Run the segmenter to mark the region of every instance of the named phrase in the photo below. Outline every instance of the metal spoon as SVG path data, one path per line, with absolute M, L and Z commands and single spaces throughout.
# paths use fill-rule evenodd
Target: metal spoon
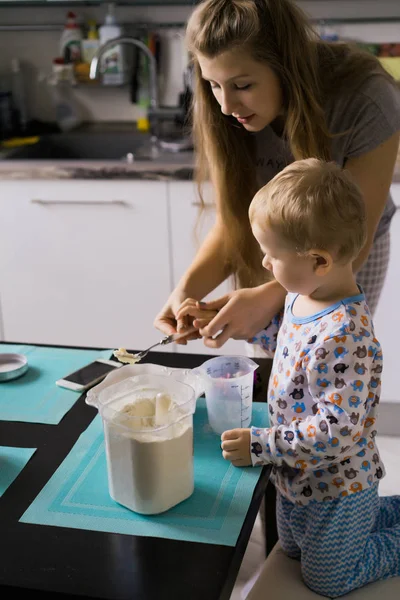
M 146 357 L 149 351 L 154 348 L 160 345 L 164 345 L 163 346 L 176 341 L 198 330 L 195 328 L 191 328 L 183 333 L 175 334 L 170 335 L 165 337 L 145 350 L 135 354 L 129 353 L 124 349 L 120 349 L 113 352 L 114 356 L 121 362 L 127 363 L 134 364 L 139 361 Z

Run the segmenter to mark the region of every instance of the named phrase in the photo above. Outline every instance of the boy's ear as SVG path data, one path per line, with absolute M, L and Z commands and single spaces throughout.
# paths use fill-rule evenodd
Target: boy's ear
M 315 274 L 319 276 L 324 276 L 328 274 L 331 270 L 333 266 L 333 259 L 330 253 L 324 250 L 313 249 L 308 252 L 308 256 L 313 260 L 313 269 Z

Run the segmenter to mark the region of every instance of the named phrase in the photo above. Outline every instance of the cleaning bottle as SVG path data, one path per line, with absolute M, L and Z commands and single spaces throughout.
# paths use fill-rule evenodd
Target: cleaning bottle
M 115 45 L 105 52 L 101 59 L 101 64 L 102 80 L 104 85 L 121 85 L 125 83 L 127 79 L 127 72 L 125 48 L 121 45 Z M 108 5 L 108 12 L 105 19 L 105 24 L 99 28 L 100 45 L 102 45 L 110 40 L 122 35 L 122 28 L 116 23 L 115 12 L 115 5 L 112 3 Z
M 99 35 L 97 29 L 96 21 L 90 20 L 88 23 L 89 28 L 87 38 L 82 41 L 82 58 L 84 63 L 90 63 L 92 59 L 97 51 L 100 45 Z
M 71 12 L 67 12 L 67 20 L 61 37 L 60 46 L 61 55 L 68 64 L 69 62 L 78 63 L 81 61 L 81 56 L 82 50 L 81 46 L 83 35 L 80 27 L 77 22 L 75 13 Z

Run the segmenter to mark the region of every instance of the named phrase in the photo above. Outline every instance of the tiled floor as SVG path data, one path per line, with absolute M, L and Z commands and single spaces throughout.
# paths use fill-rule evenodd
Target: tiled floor
M 260 518 L 258 516 L 238 576 L 235 587 L 231 596 L 231 600 L 242 600 L 242 594 L 243 588 L 248 581 L 254 574 L 263 562 L 265 556 Z M 381 482 L 380 487 L 380 495 L 387 495 L 400 494 L 400 473 L 398 468 L 398 464 L 400 453 L 400 437 L 382 436 L 377 436 L 378 446 L 384 463 L 386 467 L 387 475 Z

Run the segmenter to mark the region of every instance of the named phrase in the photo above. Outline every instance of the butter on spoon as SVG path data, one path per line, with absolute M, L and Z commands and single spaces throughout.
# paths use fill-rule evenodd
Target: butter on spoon
M 197 328 L 192 328 L 182 333 L 169 335 L 165 337 L 148 348 L 136 354 L 129 353 L 125 348 L 120 348 L 112 353 L 120 362 L 125 363 L 134 364 L 138 362 L 148 354 L 150 350 L 160 345 L 167 345 L 195 332 L 197 332 Z
M 134 364 L 140 361 L 142 357 L 142 356 L 138 355 L 141 353 L 135 354 L 133 354 L 129 352 L 124 348 L 118 348 L 120 349 L 114 351 L 113 354 L 120 362 L 128 364 Z

